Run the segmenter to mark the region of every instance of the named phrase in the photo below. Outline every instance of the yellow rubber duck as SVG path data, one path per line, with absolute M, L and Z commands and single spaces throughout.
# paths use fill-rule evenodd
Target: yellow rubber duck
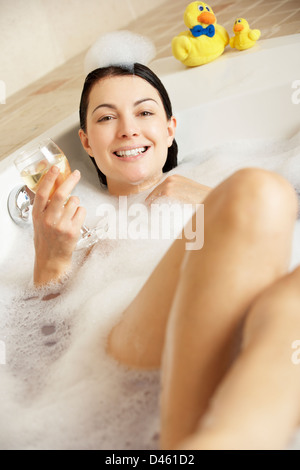
M 182 62 L 185 65 L 190 67 L 202 65 L 212 61 L 221 55 L 229 42 L 229 36 L 226 30 L 223 26 L 217 24 L 216 18 L 211 7 L 204 2 L 194 1 L 187 6 L 184 15 L 184 22 L 189 30 L 182 32 L 177 36 L 172 39 L 172 52 L 175 58 Z
M 230 38 L 230 46 L 239 50 L 244 50 L 248 49 L 252 47 L 256 44 L 256 41 L 260 38 L 261 34 L 260 30 L 256 29 L 251 30 L 249 24 L 245 19 L 241 18 L 236 18 L 233 28 L 233 32 L 236 33 L 234 37 Z

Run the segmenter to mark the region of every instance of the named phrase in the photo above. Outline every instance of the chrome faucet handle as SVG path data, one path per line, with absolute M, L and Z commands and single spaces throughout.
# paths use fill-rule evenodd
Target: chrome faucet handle
M 19 225 L 23 226 L 27 226 L 31 224 L 31 220 L 30 216 L 34 199 L 34 193 L 31 192 L 27 186 L 23 185 L 21 186 L 19 185 L 12 190 L 9 195 L 7 204 L 8 206 L 8 211 L 13 221 Z

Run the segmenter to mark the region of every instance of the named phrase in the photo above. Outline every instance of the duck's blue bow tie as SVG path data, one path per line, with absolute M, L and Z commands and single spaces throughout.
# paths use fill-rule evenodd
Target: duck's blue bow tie
M 208 27 L 204 28 L 200 25 L 197 25 L 190 29 L 191 32 L 194 37 L 198 37 L 202 35 L 205 35 L 209 37 L 213 37 L 215 34 L 215 26 L 211 24 Z

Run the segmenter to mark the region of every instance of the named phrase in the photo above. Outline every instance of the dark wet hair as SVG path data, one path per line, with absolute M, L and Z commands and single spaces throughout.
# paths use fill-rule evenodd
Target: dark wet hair
M 136 62 L 132 67 L 124 66 L 115 66 L 115 65 L 97 69 L 88 74 L 85 81 L 81 97 L 79 113 L 80 117 L 80 126 L 83 131 L 86 132 L 86 125 L 87 111 L 89 103 L 89 95 L 95 83 L 102 79 L 107 77 L 135 75 L 145 80 L 153 86 L 158 92 L 161 98 L 166 114 L 168 120 L 173 116 L 172 107 L 168 94 L 164 86 L 156 74 L 147 67 Z M 163 168 L 163 172 L 167 172 L 176 167 L 177 165 L 177 160 L 178 148 L 175 138 L 172 144 L 168 149 L 167 159 Z M 90 157 L 96 167 L 101 184 L 107 185 L 106 177 L 98 167 L 94 158 Z

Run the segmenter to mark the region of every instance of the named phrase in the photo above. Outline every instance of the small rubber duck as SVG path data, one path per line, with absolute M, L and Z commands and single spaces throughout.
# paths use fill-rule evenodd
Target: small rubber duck
M 233 28 L 233 32 L 236 33 L 234 37 L 230 38 L 230 46 L 239 50 L 244 50 L 248 49 L 252 47 L 256 44 L 256 41 L 260 38 L 261 34 L 260 30 L 256 29 L 251 30 L 249 25 L 247 21 L 243 18 L 236 18 Z
M 188 5 L 184 13 L 184 22 L 188 29 L 172 39 L 172 52 L 175 58 L 182 62 L 186 66 L 190 67 L 202 65 L 212 61 L 221 55 L 229 42 L 229 36 L 226 30 L 223 26 L 217 24 L 217 20 L 211 7 L 204 2 L 194 1 Z

